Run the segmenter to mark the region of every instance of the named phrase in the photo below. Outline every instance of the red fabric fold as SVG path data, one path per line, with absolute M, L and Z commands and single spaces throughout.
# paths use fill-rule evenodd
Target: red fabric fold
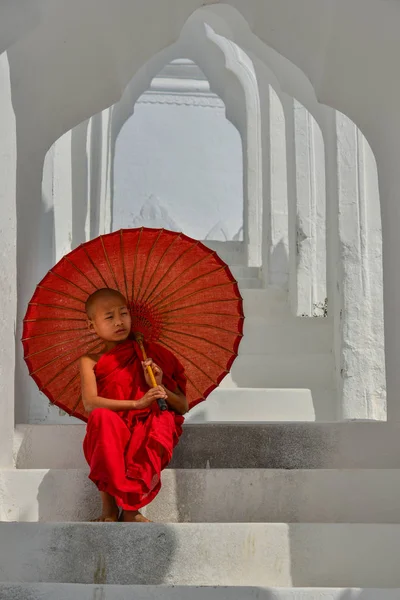
M 161 411 L 155 401 L 148 409 L 117 412 L 101 408 L 94 409 L 89 417 L 83 447 L 85 456 L 90 468 L 89 478 L 95 483 L 100 491 L 107 492 L 116 498 L 117 504 L 125 510 L 137 510 L 151 502 L 161 489 L 161 472 L 168 464 L 182 431 L 183 417 L 171 411 Z M 104 397 L 117 400 L 140 399 L 148 390 L 141 363 L 142 358 L 139 346 L 133 340 L 127 340 L 102 356 L 95 367 L 98 395 Z M 163 370 L 163 383 L 169 390 L 175 391 L 178 386 L 185 394 L 186 382 L 183 367 L 172 353 L 155 343 L 149 343 L 146 348 L 147 353 Z

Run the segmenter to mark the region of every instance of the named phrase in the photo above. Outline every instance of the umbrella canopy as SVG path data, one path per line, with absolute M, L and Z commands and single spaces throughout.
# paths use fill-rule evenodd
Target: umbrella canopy
M 187 396 L 190 408 L 204 400 L 228 372 L 237 354 L 243 330 L 242 301 L 237 284 L 228 267 L 216 254 L 201 243 L 182 234 L 161 229 L 140 228 L 122 230 L 105 235 L 83 244 L 60 260 L 38 285 L 29 304 L 24 322 L 23 336 L 24 356 L 31 375 L 41 391 L 55 404 L 72 416 L 87 420 L 80 393 L 79 360 L 82 355 L 100 351 L 105 342 L 88 330 L 85 303 L 90 294 L 99 289 L 107 287 L 118 290 L 126 297 L 132 316 L 132 331 L 141 333 L 146 341 L 157 342 L 172 352 L 184 366 L 188 381 Z

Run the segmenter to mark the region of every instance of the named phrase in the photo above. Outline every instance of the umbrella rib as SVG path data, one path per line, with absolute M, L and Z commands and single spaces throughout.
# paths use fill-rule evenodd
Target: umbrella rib
M 179 346 L 183 346 L 188 349 L 198 354 L 211 362 L 223 372 L 227 372 L 225 367 L 222 366 L 209 356 L 208 355 L 203 353 L 199 350 L 188 345 L 181 341 L 179 341 Z M 174 342 L 175 341 L 172 337 L 165 335 L 161 334 L 159 339 L 167 339 Z
M 204 317 L 213 316 L 218 316 L 229 317 L 237 319 L 244 319 L 244 316 L 239 314 L 228 313 L 212 312 L 207 312 L 209 311 L 205 312 L 188 313 L 187 317 L 193 317 L 191 316 L 206 318 Z M 180 320 L 174 321 L 169 320 L 168 323 L 182 323 L 182 319 L 178 319 Z
M 240 302 L 241 299 L 237 298 L 228 298 L 226 299 L 218 299 L 201 302 L 193 304 L 186 306 L 179 307 L 168 311 L 168 315 L 169 313 L 183 311 L 188 309 L 200 306 L 203 306 L 207 304 L 213 304 L 219 302 Z M 229 316 L 235 316 L 237 315 L 229 314 Z M 211 314 L 213 313 L 208 313 Z
M 36 289 L 42 289 L 49 292 L 61 295 L 68 298 L 84 304 L 83 300 L 72 295 L 68 293 L 60 291 L 61 290 L 55 290 L 39 284 Z
M 73 282 L 61 275 L 55 271 L 54 270 L 50 270 L 49 273 L 59 278 L 60 280 L 65 282 L 73 286 L 83 293 L 89 295 L 89 292 Z
M 151 292 L 145 300 L 147 303 L 150 300 L 162 282 L 171 270 L 188 252 L 197 246 L 198 246 L 199 242 L 200 241 L 197 241 L 192 244 L 182 253 L 181 253 L 165 271 L 163 275 L 158 282 Z M 158 297 L 158 293 L 156 297 Z
M 57 347 L 61 346 L 66 343 L 83 340 L 81 339 L 84 337 L 89 337 L 94 335 L 94 334 L 89 332 L 85 335 L 82 335 L 76 338 L 70 338 L 68 339 L 53 345 L 47 347 L 35 352 L 28 354 L 23 358 L 28 359 L 34 356 L 36 356 L 46 351 L 51 350 Z
M 139 287 L 139 293 L 137 297 L 136 302 L 139 303 L 140 301 L 140 296 L 142 296 L 141 288 L 142 288 L 144 278 L 149 262 L 149 261 L 156 246 L 160 238 L 160 237 L 164 230 L 160 228 L 160 230 L 149 252 L 148 252 L 145 265 L 142 271 L 142 275 L 141 280 Z M 145 292 L 146 290 L 147 292 L 147 286 L 146 288 Z
M 125 287 L 126 295 L 126 299 L 128 303 L 129 301 L 128 289 L 127 282 L 127 278 L 125 262 L 124 247 L 123 235 L 123 231 L 121 228 L 120 233 L 120 240 L 121 254 L 123 271 Z
M 170 325 L 175 325 L 179 324 L 183 326 L 200 327 L 209 329 L 216 330 L 232 335 L 238 336 L 239 337 L 243 337 L 243 335 L 236 331 L 226 329 L 218 326 L 202 323 L 196 323 L 186 322 L 186 320 L 183 324 L 182 322 L 183 321 L 180 320 L 176 321 L 169 321 L 165 324 Z
M 84 314 L 86 314 L 84 310 L 73 308 L 68 307 L 61 305 L 56 305 L 48 304 L 33 302 L 29 302 L 29 306 L 40 306 L 48 308 L 52 308 L 56 309 L 67 310 Z
M 131 304 L 135 304 L 135 285 L 136 273 L 137 261 L 139 245 L 141 240 L 141 238 L 143 231 L 143 227 L 141 227 L 139 233 L 135 251 L 134 259 L 134 263 L 132 279 L 132 295 Z
M 79 361 L 82 355 L 72 361 L 65 367 L 61 369 L 47 382 L 40 388 L 40 391 L 42 391 L 49 385 L 54 382 L 57 377 L 58 377 L 77 362 Z M 92 351 L 104 345 L 104 341 L 102 341 L 88 349 L 90 350 L 88 351 Z M 30 374 L 33 375 L 33 373 Z
M 205 398 L 203 394 L 198 388 L 190 377 L 190 376 L 185 373 L 185 377 L 187 381 L 191 384 L 198 394 L 201 399 L 205 400 Z M 172 347 L 166 343 L 164 342 L 163 341 L 164 346 L 174 351 Z M 183 358 L 186 358 L 181 354 L 179 355 Z M 179 354 L 179 352 L 176 353 Z
M 187 380 L 193 387 L 196 391 L 201 399 L 204 400 L 205 400 L 205 398 L 201 391 L 198 388 L 194 383 L 192 379 L 187 375 L 185 375 L 185 376 Z
M 200 275 L 183 284 L 178 288 L 157 302 L 152 304 L 153 307 L 159 307 L 164 305 L 165 301 L 170 298 L 178 292 L 192 284 L 208 276 L 219 272 L 225 269 L 225 267 L 219 267 L 211 271 L 207 272 Z M 214 287 L 213 285 L 209 287 Z
M 163 327 L 163 331 L 167 331 L 170 333 L 174 333 L 178 335 L 184 335 L 184 336 L 199 340 L 204 341 L 227 352 L 231 354 L 233 354 L 232 349 L 229 349 L 203 337 L 197 336 L 193 334 L 188 333 L 181 331 L 174 330 L 167 327 Z
M 155 274 L 157 273 L 161 263 L 164 259 L 167 254 L 178 240 L 181 238 L 181 233 L 177 234 L 179 235 L 174 236 L 173 242 L 166 248 L 164 252 L 159 259 L 159 260 L 156 266 L 153 271 L 150 279 L 147 284 L 146 288 L 143 295 L 142 302 L 143 303 L 147 301 L 147 296 L 145 296 L 148 290 L 150 285 L 153 281 Z
M 60 317 L 53 317 L 49 318 L 41 317 L 37 317 L 39 318 L 29 319 L 24 319 L 24 323 L 34 322 L 38 322 L 51 321 L 49 322 L 58 321 L 71 321 L 86 322 L 87 320 L 82 318 Z
M 77 373 L 76 373 L 66 385 L 62 391 L 55 397 L 53 402 L 52 403 L 54 404 L 62 397 L 65 392 L 70 386 L 79 376 L 79 372 Z
M 48 332 L 31 336 L 26 337 L 21 340 L 22 342 L 29 341 L 29 340 L 48 336 L 52 335 L 56 335 L 65 333 L 81 331 L 87 331 L 87 327 L 83 327 L 85 328 L 76 328 L 61 330 Z
M 186 361 L 190 362 L 193 366 L 194 367 L 204 375 L 213 383 L 215 383 L 215 380 L 195 363 L 190 359 L 186 356 L 179 352 L 178 350 L 174 349 L 173 351 L 174 353 L 179 355 L 180 356 Z M 168 347 L 168 349 L 172 347 L 164 342 L 164 345 Z
M 102 246 L 104 255 L 113 279 L 114 279 L 115 285 L 116 285 L 116 289 L 121 293 L 117 280 L 107 253 L 102 235 L 100 235 L 100 239 Z
M 49 366 L 55 362 L 56 362 L 69 355 L 78 349 L 83 347 L 87 345 L 88 341 L 85 341 L 72 349 L 57 356 L 47 363 L 41 366 L 37 369 L 35 371 L 31 372 L 31 375 L 35 375 L 35 374 Z
M 82 399 L 82 393 L 80 393 L 77 401 L 73 407 L 70 412 L 70 416 L 74 416 L 74 414 Z
M 165 293 L 166 290 L 178 280 L 182 278 L 183 275 L 196 267 L 202 262 L 210 257 L 211 256 L 206 254 L 200 259 L 196 262 L 190 265 L 180 273 L 162 290 L 153 298 L 152 303 L 154 306 L 154 300 L 159 297 L 161 293 Z M 189 285 L 190 281 L 189 282 L 185 282 L 182 287 Z M 172 293 L 174 293 L 180 289 L 182 288 L 177 288 L 179 289 Z M 221 267 L 220 266 L 217 270 L 221 269 Z M 170 294 L 168 297 L 173 294 Z
M 162 311 L 163 312 L 165 312 L 166 307 L 175 305 L 178 302 L 180 302 L 190 297 L 195 296 L 200 293 L 210 290 L 212 290 L 230 285 L 231 285 L 231 281 L 224 283 L 210 286 L 197 290 L 186 295 L 175 299 L 165 305 L 165 307 L 163 303 L 161 306 L 163 306 Z M 168 309 L 167 313 L 168 312 L 173 312 Z M 160 306 L 157 307 L 160 309 Z M 201 304 L 205 304 L 205 301 L 204 303 Z
M 77 266 L 66 256 L 63 258 L 81 275 L 85 278 L 94 289 L 97 289 L 97 287 L 85 273 Z
M 102 280 L 106 288 L 108 288 L 109 287 L 102 274 L 99 270 L 94 262 L 88 253 L 84 245 L 81 246 L 82 249 L 85 253 L 89 261 L 98 274 L 99 276 Z M 96 287 L 97 290 L 98 288 L 98 286 L 94 286 Z

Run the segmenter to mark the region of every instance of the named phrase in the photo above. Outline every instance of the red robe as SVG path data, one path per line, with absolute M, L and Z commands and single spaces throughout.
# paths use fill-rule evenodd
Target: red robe
M 115 412 L 104 408 L 96 408 L 90 414 L 83 446 L 85 457 L 90 467 L 89 477 L 99 489 L 115 497 L 117 504 L 124 510 L 136 510 L 150 503 L 161 489 L 161 472 L 168 464 L 182 431 L 183 417 L 170 410 L 160 411 L 156 401 L 151 406 L 145 409 Z M 138 345 L 133 340 L 127 340 L 101 356 L 94 369 L 97 382 L 97 392 L 99 396 L 117 400 L 139 400 L 148 390 L 141 362 L 142 357 Z M 178 386 L 185 394 L 186 382 L 183 367 L 172 353 L 155 343 L 149 343 L 146 348 L 147 354 L 163 369 L 163 383 L 167 389 L 174 392 Z

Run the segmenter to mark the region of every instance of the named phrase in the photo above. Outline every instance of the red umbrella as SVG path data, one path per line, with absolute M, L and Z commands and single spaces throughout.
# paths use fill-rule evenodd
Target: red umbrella
M 187 397 L 191 408 L 205 399 L 227 374 L 237 354 L 243 331 L 242 301 L 237 284 L 228 267 L 216 254 L 201 243 L 182 234 L 160 229 L 141 228 L 116 231 L 83 244 L 60 260 L 38 285 L 29 304 L 24 321 L 23 337 L 24 355 L 30 373 L 41 391 L 55 404 L 71 415 L 86 421 L 87 417 L 80 395 L 79 360 L 82 355 L 99 350 L 103 344 L 96 334 L 88 331 L 85 304 L 88 296 L 98 289 L 106 287 L 118 290 L 126 297 L 131 310 L 133 331 L 141 333 L 145 341 L 155 341 L 174 353 L 184 366 L 188 380 Z

